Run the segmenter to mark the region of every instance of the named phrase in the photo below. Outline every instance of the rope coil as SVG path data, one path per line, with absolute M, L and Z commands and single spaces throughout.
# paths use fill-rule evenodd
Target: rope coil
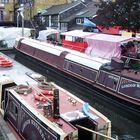
M 46 82 L 40 82 L 37 84 L 39 85 L 37 86 L 43 90 L 51 90 L 55 87 L 50 83 Z
M 18 85 L 15 90 L 16 90 L 17 93 L 22 94 L 28 94 L 32 92 L 32 88 L 26 85 Z

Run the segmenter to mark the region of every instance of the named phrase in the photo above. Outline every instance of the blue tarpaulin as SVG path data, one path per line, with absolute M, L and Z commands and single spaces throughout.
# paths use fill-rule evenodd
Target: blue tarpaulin
M 86 103 L 84 105 L 83 103 L 82 111 L 84 114 L 93 120 L 95 120 L 99 118 L 98 116 L 94 115 L 93 114 L 89 112 L 89 105 L 90 104 Z
M 85 26 L 92 27 L 96 27 L 96 24 L 89 20 L 90 19 L 84 18 L 84 22 L 83 25 Z

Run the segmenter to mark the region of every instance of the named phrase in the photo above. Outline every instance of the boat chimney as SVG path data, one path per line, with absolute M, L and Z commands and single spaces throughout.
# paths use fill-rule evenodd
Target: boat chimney
M 53 114 L 54 118 L 57 118 L 55 119 L 59 118 L 60 115 L 59 110 L 59 90 L 58 89 L 54 89 L 54 93 L 53 106 Z
M 45 104 L 44 104 L 43 108 L 44 116 L 49 117 L 53 116 L 52 115 L 52 105 L 48 102 Z

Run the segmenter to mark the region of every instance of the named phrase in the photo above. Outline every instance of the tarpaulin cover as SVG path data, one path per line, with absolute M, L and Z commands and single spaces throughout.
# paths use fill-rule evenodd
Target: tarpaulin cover
M 85 52 L 88 55 L 92 56 L 101 57 L 106 59 L 110 59 L 109 60 L 113 57 L 115 57 L 119 58 L 121 55 L 121 50 L 120 45 L 129 41 L 131 41 L 134 39 L 131 37 L 125 37 L 113 35 L 103 34 L 97 34 L 92 36 L 86 37 L 86 40 L 88 44 L 88 46 Z
M 28 37 L 31 36 L 31 29 L 29 28 L 25 28 L 23 29 L 19 27 L 0 27 L 0 40 L 4 40 L 6 43 L 8 47 L 8 48 L 12 48 L 13 47 L 15 43 L 15 39 L 22 36 L 22 32 L 24 29 L 24 37 Z

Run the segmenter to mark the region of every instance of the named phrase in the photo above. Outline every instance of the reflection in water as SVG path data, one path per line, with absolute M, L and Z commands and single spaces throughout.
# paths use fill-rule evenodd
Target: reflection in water
M 133 116 L 127 112 L 126 112 L 119 106 L 118 106 L 116 102 L 110 103 L 111 102 L 107 99 L 103 97 L 98 93 L 89 88 L 85 87 L 81 87 L 78 83 L 70 82 L 69 83 L 62 79 L 59 80 L 57 76 L 57 79 L 55 75 L 55 77 L 50 76 L 52 77 L 48 77 L 49 79 L 49 80 L 53 81 L 62 87 L 68 90 L 86 102 L 87 102 L 110 119 L 112 123 L 112 135 L 115 139 L 116 136 L 118 136 L 119 140 L 140 140 L 140 121 L 138 117 Z M 131 120 L 129 119 L 130 117 L 131 119 Z

